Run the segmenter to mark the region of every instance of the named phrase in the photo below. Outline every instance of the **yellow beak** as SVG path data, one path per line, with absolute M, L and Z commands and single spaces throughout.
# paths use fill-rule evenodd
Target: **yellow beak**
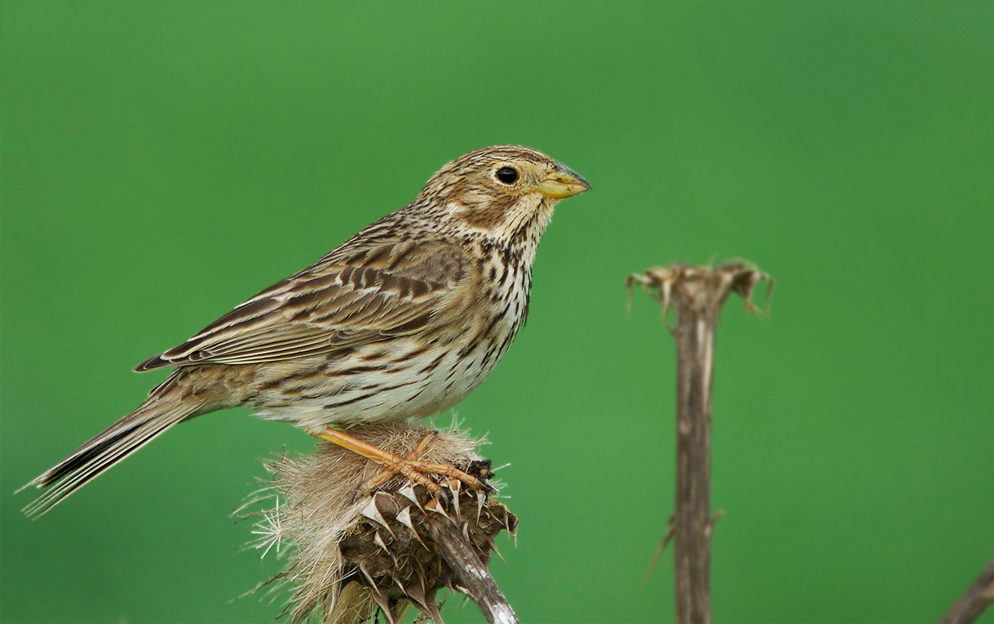
M 590 185 L 579 175 L 564 165 L 557 162 L 557 166 L 556 170 L 549 174 L 538 186 L 540 193 L 549 198 L 560 199 L 572 196 L 581 193 L 590 189 Z

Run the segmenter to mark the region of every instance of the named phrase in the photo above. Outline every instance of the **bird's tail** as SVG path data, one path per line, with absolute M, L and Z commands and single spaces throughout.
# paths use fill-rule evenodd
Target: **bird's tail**
M 87 483 L 143 446 L 173 426 L 192 417 L 206 412 L 206 402 L 193 396 L 179 381 L 181 373 L 177 371 L 152 391 L 147 401 L 132 413 L 123 418 L 95 437 L 57 464 L 24 486 L 22 490 L 33 485 L 39 488 L 48 488 L 45 492 L 24 508 L 24 513 L 30 517 L 39 517 Z

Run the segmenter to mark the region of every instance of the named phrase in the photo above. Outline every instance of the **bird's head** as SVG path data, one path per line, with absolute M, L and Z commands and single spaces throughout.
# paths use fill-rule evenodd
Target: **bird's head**
M 562 164 L 535 150 L 518 146 L 495 146 L 474 151 L 446 165 L 428 181 L 420 197 L 439 208 L 460 227 L 507 244 L 520 240 L 541 237 L 551 217 L 554 205 L 561 199 L 586 191 L 591 187 L 583 178 Z

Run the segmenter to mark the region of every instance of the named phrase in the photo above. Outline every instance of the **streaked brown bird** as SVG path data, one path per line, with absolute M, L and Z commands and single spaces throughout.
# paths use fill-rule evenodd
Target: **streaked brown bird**
M 517 146 L 498 146 L 474 151 L 444 166 L 409 205 L 377 221 L 309 267 L 259 293 L 182 344 L 136 366 L 137 372 L 176 366 L 169 378 L 152 390 L 146 402 L 28 484 L 48 489 L 24 510 L 28 515 L 41 515 L 69 495 L 176 424 L 213 411 L 239 406 L 252 407 L 261 418 L 293 423 L 313 435 L 349 448 L 384 465 L 386 479 L 398 473 L 426 483 L 425 474 L 437 473 L 473 480 L 452 468 L 398 457 L 354 439 L 344 431 L 355 425 L 428 416 L 450 408 L 479 386 L 497 366 L 527 316 L 532 269 L 539 240 L 549 224 L 556 201 L 591 188 L 579 175 L 535 150 Z

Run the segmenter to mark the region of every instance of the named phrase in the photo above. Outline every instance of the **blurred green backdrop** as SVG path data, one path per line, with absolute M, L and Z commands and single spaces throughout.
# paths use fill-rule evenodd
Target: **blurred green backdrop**
M 65 2 L 4 0 L 2 38 L 2 619 L 6 622 L 237 622 L 270 620 L 282 605 L 242 595 L 278 569 L 279 562 L 239 550 L 252 528 L 228 517 L 261 476 L 260 457 L 312 449 L 314 440 L 288 426 L 257 421 L 246 411 L 224 412 L 178 427 L 35 523 L 18 513 L 32 495 L 13 491 L 133 407 L 163 374 L 134 375 L 132 365 L 181 341 L 256 291 L 309 264 L 371 221 L 407 203 L 441 164 L 481 145 L 519 142 L 545 151 L 588 177 L 595 190 L 562 204 L 538 255 L 529 323 L 492 379 L 456 409 L 466 427 L 487 437 L 521 523 L 518 545 L 505 540 L 493 570 L 522 619 L 533 622 L 628 622 L 673 620 L 671 557 L 668 553 L 647 583 L 641 582 L 673 507 L 674 348 L 654 305 L 640 295 L 626 317 L 624 276 L 657 263 L 746 257 L 778 279 L 771 323 L 744 316 L 740 301 L 730 302 L 719 334 L 714 426 L 714 507 L 725 511 L 713 545 L 714 618 L 728 622 L 915 622 L 936 620 L 994 555 L 994 339 L 989 271 L 994 259 L 994 2 L 921 2 L 491 3 Z M 482 621 L 476 607 L 452 598 L 444 610 L 449 621 Z

